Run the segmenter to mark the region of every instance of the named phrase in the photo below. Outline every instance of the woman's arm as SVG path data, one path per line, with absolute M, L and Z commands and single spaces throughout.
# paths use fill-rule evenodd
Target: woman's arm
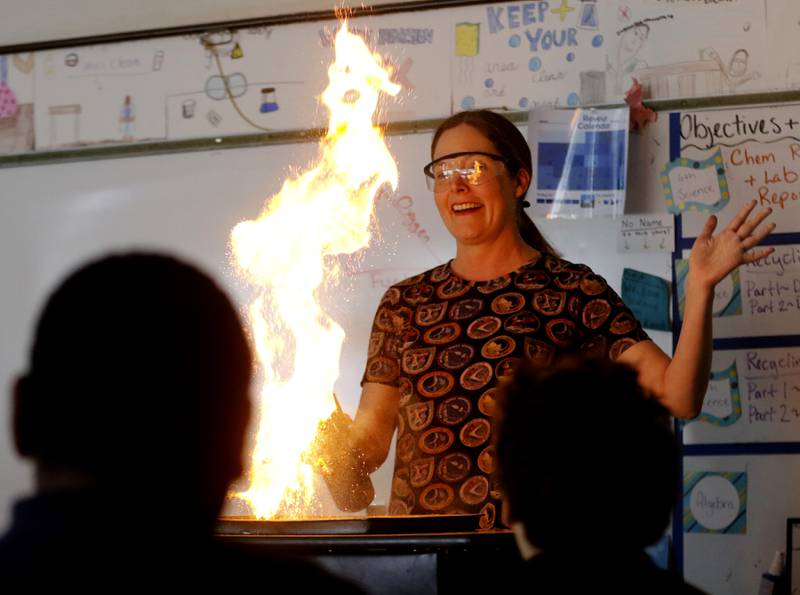
M 372 473 L 383 464 L 388 454 L 395 429 L 399 407 L 399 397 L 398 388 L 377 383 L 365 382 L 362 387 L 362 392 L 357 413 L 350 434 L 350 447 L 363 454 L 366 473 Z
M 710 372 L 712 349 L 712 308 L 715 286 L 739 265 L 763 259 L 775 249 L 769 248 L 748 252 L 775 228 L 773 223 L 756 232 L 756 228 L 772 211 L 767 208 L 751 219 L 747 219 L 757 203 L 753 201 L 741 209 L 728 226 L 716 236 L 712 236 L 718 221 L 712 214 L 697 239 L 690 254 L 684 315 L 679 337 L 672 360 L 651 341 L 640 342 L 623 353 L 617 360 L 637 368 L 641 385 L 653 394 L 675 417 L 688 418 L 696 416 L 701 410 Z

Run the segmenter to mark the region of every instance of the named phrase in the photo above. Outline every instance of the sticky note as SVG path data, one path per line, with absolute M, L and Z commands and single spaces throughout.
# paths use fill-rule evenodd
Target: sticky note
M 480 27 L 479 23 L 458 23 L 455 27 L 455 52 L 456 56 L 461 56 L 470 57 L 478 55 L 479 51 L 479 35 Z
M 644 328 L 667 331 L 671 330 L 669 320 L 669 282 L 659 277 L 631 269 L 625 268 L 623 272 L 621 293 L 623 301 L 633 312 Z

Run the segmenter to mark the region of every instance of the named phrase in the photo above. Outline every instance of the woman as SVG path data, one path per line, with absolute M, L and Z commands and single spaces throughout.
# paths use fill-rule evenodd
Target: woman
M 394 431 L 398 430 L 397 450 L 389 514 L 483 513 L 483 526 L 493 526 L 500 496 L 492 482 L 494 455 L 490 437 L 494 387 L 525 356 L 545 366 L 564 353 L 581 352 L 609 357 L 636 368 L 641 386 L 676 417 L 689 418 L 699 414 L 709 377 L 711 354 L 711 310 L 714 286 L 737 266 L 765 257 L 772 249 L 748 252 L 774 228 L 773 224 L 756 231 L 770 209 L 748 219 L 755 203 L 743 208 L 726 229 L 712 237 L 717 219 L 711 215 L 691 252 L 684 321 L 673 359 L 668 358 L 649 338 L 619 297 L 590 268 L 560 259 L 525 213 L 525 196 L 531 181 L 531 152 L 524 137 L 510 121 L 487 110 L 456 113 L 439 127 L 432 141 L 432 161 L 425 169 L 440 215 L 458 245 L 454 260 L 393 286 L 386 292 L 375 316 L 359 409 L 346 438 L 351 461 L 359 461 L 349 473 L 340 473 L 330 482 L 337 504 L 343 509 L 360 510 L 374 497 L 368 475 L 385 461 Z

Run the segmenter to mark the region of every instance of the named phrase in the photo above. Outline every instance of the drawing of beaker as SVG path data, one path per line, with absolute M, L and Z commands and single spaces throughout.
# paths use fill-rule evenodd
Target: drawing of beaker
M 277 111 L 279 108 L 276 98 L 275 88 L 271 87 L 261 88 L 261 100 L 260 113 L 267 113 Z
M 195 114 L 196 102 L 194 99 L 187 99 L 182 102 L 182 115 L 184 119 L 188 119 L 193 118 Z

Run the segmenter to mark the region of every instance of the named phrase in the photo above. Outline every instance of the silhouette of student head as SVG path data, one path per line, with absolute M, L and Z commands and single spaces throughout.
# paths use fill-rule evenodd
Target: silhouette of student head
M 152 512 L 156 505 L 169 508 L 171 520 L 192 531 L 210 532 L 230 482 L 241 473 L 244 436 L 250 413 L 249 386 L 252 369 L 251 352 L 238 317 L 230 301 L 213 281 L 193 267 L 163 255 L 132 254 L 107 257 L 72 273 L 49 297 L 37 325 L 27 372 L 17 381 L 14 403 L 15 442 L 19 453 L 36 461 L 39 492 L 76 488 L 97 490 L 119 505 L 121 513 Z
M 577 543 L 586 544 L 595 535 L 604 548 L 640 550 L 658 539 L 666 527 L 677 492 L 677 449 L 665 410 L 654 401 L 646 398 L 638 384 L 636 372 L 632 368 L 604 360 L 566 359 L 547 369 L 538 369 L 529 364 L 520 368 L 499 397 L 496 422 L 498 477 L 508 504 L 509 520 L 523 524 L 528 542 L 547 551 L 574 552 Z

